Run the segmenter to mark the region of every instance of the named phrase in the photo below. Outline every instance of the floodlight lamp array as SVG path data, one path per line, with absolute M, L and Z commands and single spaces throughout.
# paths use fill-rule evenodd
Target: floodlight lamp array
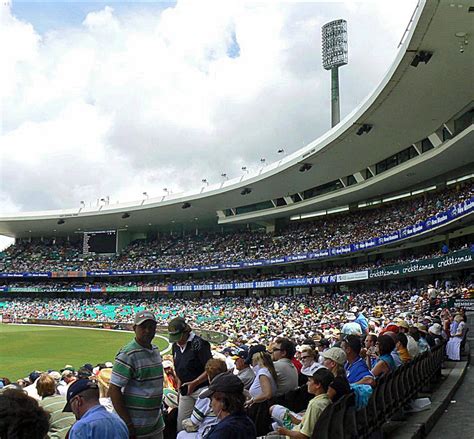
M 347 21 L 340 19 L 325 24 L 322 28 L 322 51 L 323 65 L 324 69 L 329 70 L 336 67 L 339 67 L 348 63 L 348 53 L 347 30 Z

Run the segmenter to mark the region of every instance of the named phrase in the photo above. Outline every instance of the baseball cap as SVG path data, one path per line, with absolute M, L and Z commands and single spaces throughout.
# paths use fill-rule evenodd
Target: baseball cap
M 249 349 L 247 349 L 242 347 L 238 349 L 232 354 L 234 354 L 232 358 L 235 360 L 239 358 L 246 360 L 248 356 Z
M 92 374 L 93 373 L 86 368 L 82 367 L 77 372 L 77 377 L 80 379 L 89 378 Z
M 343 349 L 342 349 L 338 347 L 333 347 L 323 352 L 322 351 L 322 356 L 327 359 L 329 359 L 335 362 L 340 365 L 344 365 L 347 359 L 346 355 Z
M 162 364 L 163 368 L 164 369 L 171 368 L 173 367 L 173 363 L 169 360 L 164 360 Z
M 91 389 L 96 389 L 98 393 L 98 384 L 93 381 L 86 379 L 81 379 L 76 381 L 68 387 L 66 398 L 67 402 L 62 412 L 71 412 L 71 400 L 76 396 L 86 390 Z
M 155 318 L 154 314 L 148 311 L 141 311 L 137 313 L 136 313 L 134 321 L 135 326 L 136 325 L 140 325 L 146 321 L 149 320 L 156 322 L 156 318 Z
M 176 342 L 180 339 L 182 334 L 187 330 L 189 329 L 189 325 L 186 322 L 184 318 L 180 317 L 176 317 L 171 320 L 168 324 L 169 341 L 172 342 Z
M 244 388 L 244 384 L 237 376 L 232 373 L 225 372 L 216 376 L 212 381 L 207 390 L 200 394 L 199 398 L 202 399 L 210 397 L 214 392 L 233 393 L 242 393 Z

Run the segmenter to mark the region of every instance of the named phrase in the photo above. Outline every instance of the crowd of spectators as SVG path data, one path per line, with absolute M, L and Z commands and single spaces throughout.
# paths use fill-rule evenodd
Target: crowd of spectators
M 107 297 L 98 299 L 56 298 L 24 298 L 6 299 L 0 303 L 0 312 L 19 322 L 28 318 L 60 320 L 110 322 L 117 324 L 132 322 L 134 312 L 146 309 L 154 313 L 159 325 L 165 325 L 169 319 L 182 314 L 193 327 L 226 333 L 231 341 L 242 339 L 268 343 L 276 336 L 284 336 L 300 341 L 319 333 L 326 335 L 332 330 L 336 330 L 354 316 L 349 309 L 356 307 L 364 311 L 365 315 L 373 316 L 375 325 L 382 326 L 401 313 L 413 314 L 420 313 L 430 306 L 430 295 L 427 288 L 397 288 L 384 290 L 368 290 L 308 295 L 291 295 L 256 297 L 224 297 L 180 299 L 176 297 L 165 297 L 149 299 Z M 462 297 L 471 291 L 472 285 L 447 282 L 435 288 L 437 301 L 444 306 L 455 297 Z
M 108 299 L 80 301 L 76 299 L 28 300 L 13 300 L 3 304 L 3 313 L 8 312 L 20 319 L 24 317 L 67 318 L 57 312 L 84 312 L 80 317 L 101 321 L 103 307 L 113 307 L 115 321 L 135 322 L 135 334 L 142 334 L 136 326 L 149 321 L 167 326 L 171 342 L 196 338 L 192 328 L 209 328 L 226 332 L 230 338 L 223 344 L 213 346 L 212 358 L 206 364 L 205 370 L 208 381 L 203 380 L 190 418 L 179 417 L 178 395 L 182 390 L 177 365 L 175 356 L 165 355 L 163 359 L 164 380 L 157 380 L 163 388 L 166 427 L 163 438 L 174 438 L 180 430 L 178 438 L 223 437 L 211 432 L 236 431 L 236 437 L 253 438 L 273 432 L 284 436 L 310 438 L 317 421 L 327 406 L 352 393 L 356 394 L 357 407 L 364 405 L 381 377 L 385 377 L 422 354 L 446 342 L 448 359 L 460 361 L 461 342 L 467 330 L 464 311 L 440 305 L 446 298 L 459 296 L 473 285 L 460 284 L 446 290 L 446 284 L 437 283 L 418 290 L 403 290 L 367 291 L 298 297 L 294 296 L 173 301 L 160 300 Z M 80 367 L 69 365 L 60 370 L 34 371 L 27 377 L 15 381 L 5 377 L 0 379 L 0 405 L 3 398 L 24 399 L 41 422 L 43 432 L 47 425 L 49 436 L 57 438 L 74 437 L 80 429 L 92 429 L 91 424 L 107 418 L 122 435 L 93 437 L 127 437 L 126 428 L 132 428 L 130 423 L 114 405 L 114 397 L 107 391 L 111 386 L 113 375 L 120 372 L 122 350 L 114 363 L 85 364 Z M 273 424 L 261 423 L 263 406 Z M 296 412 L 286 408 L 285 402 L 302 408 Z M 202 422 L 208 428 L 207 433 L 200 436 Z
M 365 270 L 373 270 L 393 265 L 410 263 L 440 256 L 450 251 L 455 251 L 470 247 L 467 241 L 463 239 L 457 243 L 445 246 L 440 250 L 435 250 L 419 255 L 379 259 L 373 262 L 365 262 L 357 264 L 332 264 L 327 267 L 315 268 L 310 270 L 303 266 L 296 265 L 292 272 L 277 271 L 270 273 L 264 273 L 246 270 L 232 271 L 220 271 L 208 273 L 206 277 L 197 277 L 191 274 L 187 274 L 173 277 L 145 277 L 112 278 L 97 280 L 90 280 L 86 278 L 82 280 L 73 279 L 35 280 L 10 280 L 6 279 L 0 280 L 0 287 L 6 287 L 20 289 L 36 288 L 43 292 L 74 291 L 74 288 L 93 288 L 120 287 L 124 288 L 131 287 L 160 287 L 164 289 L 169 286 L 182 285 L 197 285 L 251 282 L 306 278 L 340 274 Z
M 474 193 L 472 182 L 467 182 L 463 187 L 447 189 L 439 192 L 429 192 L 413 198 L 382 204 L 372 209 L 366 208 L 345 214 L 327 216 L 313 221 L 293 223 L 274 233 L 246 230 L 223 232 L 202 231 L 197 234 L 163 235 L 153 241 L 145 240 L 134 241 L 119 254 L 114 256 L 86 255 L 82 253 L 82 243 L 65 241 L 58 239 L 39 241 L 22 240 L 6 249 L 0 256 L 0 271 L 66 271 L 142 269 L 186 267 L 272 258 L 324 249 L 353 243 L 388 234 L 418 222 L 445 210 L 455 204 L 472 197 Z

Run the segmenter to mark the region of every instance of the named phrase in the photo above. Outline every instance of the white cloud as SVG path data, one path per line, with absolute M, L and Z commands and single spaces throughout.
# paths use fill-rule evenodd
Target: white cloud
M 349 22 L 350 64 L 341 70 L 342 112 L 346 115 L 375 87 L 395 56 L 396 48 L 416 1 L 398 2 L 394 10 L 392 2 L 294 3 L 184 0 L 164 10 L 142 12 L 131 8 L 120 14 L 111 7 L 90 11 L 76 28 L 59 27 L 39 36 L 31 24 L 16 19 L 7 8 L 2 10 L 0 32 L 0 83 L 2 122 L 0 145 L 0 200 L 10 200 L 1 204 L 0 212 L 77 206 L 82 199 L 91 202 L 109 194 L 113 201 L 138 199 L 145 190 L 152 196 L 160 195 L 164 186 L 175 192 L 196 187 L 204 177 L 217 182 L 222 171 L 235 176 L 243 164 L 250 166 L 264 156 L 269 161 L 277 158 L 275 152 L 280 146 L 289 151 L 302 147 L 329 128 L 329 74 L 322 69 L 320 58 L 320 26 L 331 19 L 345 17 Z M 228 56 L 233 50 L 239 52 L 238 58 Z

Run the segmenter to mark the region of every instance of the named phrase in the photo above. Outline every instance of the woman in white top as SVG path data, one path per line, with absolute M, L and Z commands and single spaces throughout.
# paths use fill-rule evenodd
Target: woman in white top
M 277 383 L 277 375 L 270 354 L 266 352 L 257 352 L 252 357 L 252 364 L 256 377 L 249 390 L 251 398 L 247 403 L 247 405 L 251 405 L 255 403 L 260 403 L 269 400 L 276 394 L 277 388 L 276 381 Z
M 456 314 L 453 324 L 451 326 L 451 336 L 447 344 L 446 349 L 446 353 L 449 360 L 456 361 L 460 361 L 461 357 L 461 344 L 465 331 L 465 323 L 461 314 Z

